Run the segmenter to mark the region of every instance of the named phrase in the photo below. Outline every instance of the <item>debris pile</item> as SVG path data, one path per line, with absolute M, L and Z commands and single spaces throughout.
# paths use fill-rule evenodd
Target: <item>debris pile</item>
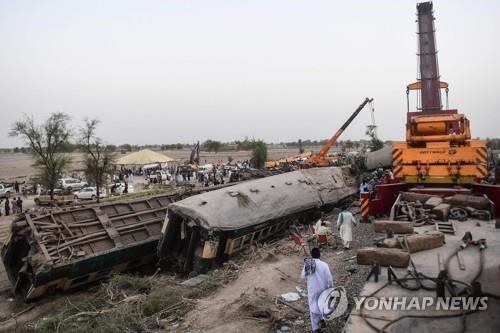
M 469 217 L 485 220 L 490 220 L 494 214 L 493 206 L 489 199 L 485 197 L 466 194 L 456 194 L 452 196 L 442 198 L 440 197 L 427 194 L 403 192 L 398 197 L 391 211 L 391 220 L 408 221 L 413 222 L 415 227 L 421 226 L 427 224 L 432 224 L 435 220 L 442 221 L 448 221 L 448 219 L 452 219 L 460 221 L 465 221 Z

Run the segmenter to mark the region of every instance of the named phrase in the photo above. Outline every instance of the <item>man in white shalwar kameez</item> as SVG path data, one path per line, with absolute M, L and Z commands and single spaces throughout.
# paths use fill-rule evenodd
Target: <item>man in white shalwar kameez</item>
M 324 318 L 318 306 L 318 298 L 323 291 L 329 288 L 334 288 L 333 279 L 328 264 L 320 260 L 320 250 L 314 247 L 311 251 L 312 258 L 308 258 L 304 260 L 304 266 L 301 275 L 302 279 L 306 280 L 307 287 L 308 301 L 309 306 L 312 330 L 314 332 L 319 332 L 321 323 Z
M 337 229 L 339 230 L 341 239 L 343 240 L 343 244 L 345 249 L 349 249 L 352 241 L 352 228 L 353 224 L 356 225 L 356 220 L 352 213 L 346 210 L 344 210 L 339 214 L 337 222 Z

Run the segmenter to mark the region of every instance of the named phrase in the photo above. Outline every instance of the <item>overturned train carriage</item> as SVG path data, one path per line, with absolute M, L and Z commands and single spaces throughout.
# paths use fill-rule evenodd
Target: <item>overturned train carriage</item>
M 356 193 L 356 188 L 347 168 L 330 167 L 327 168 L 306 169 L 251 181 L 215 191 L 194 196 L 169 205 L 169 210 L 163 226 L 162 237 L 158 246 L 158 255 L 161 265 L 167 268 L 179 268 L 185 272 L 202 272 L 225 260 L 230 256 L 254 243 L 273 236 L 312 212 L 317 208 L 326 205 L 334 205 Z
M 16 294 L 20 294 L 27 301 L 49 294 L 57 290 L 70 290 L 106 277 L 113 272 L 118 272 L 136 268 L 157 261 L 156 250 L 168 204 L 200 192 L 187 192 L 167 195 L 160 195 L 138 199 L 64 210 L 42 215 L 26 215 L 24 219 L 14 222 L 9 236 L 2 249 L 2 259 L 9 278 Z

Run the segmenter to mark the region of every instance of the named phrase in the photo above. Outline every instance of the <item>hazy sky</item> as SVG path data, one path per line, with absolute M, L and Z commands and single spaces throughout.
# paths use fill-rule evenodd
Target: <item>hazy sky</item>
M 101 134 L 107 142 L 133 144 L 191 142 L 210 138 L 227 141 L 249 136 L 275 142 L 309 138 L 322 139 L 330 136 L 345 120 L 366 96 L 374 98 L 376 119 L 381 139 L 403 140 L 406 108 L 405 86 L 416 79 L 415 1 L 378 0 L 354 1 L 212 1 L 123 1 L 80 1 L 0 0 L 0 113 L 1 148 L 20 145 L 20 140 L 7 137 L 10 125 L 25 113 L 42 120 L 51 112 L 62 111 L 72 115 L 75 127 L 86 117 L 97 117 L 102 121 Z M 447 1 L 434 1 L 441 79 L 450 83 L 450 106 L 466 114 L 471 121 L 473 136 L 499 137 L 498 82 L 500 75 L 500 1 Z M 371 118 L 365 109 L 343 135 L 341 139 L 361 139 Z

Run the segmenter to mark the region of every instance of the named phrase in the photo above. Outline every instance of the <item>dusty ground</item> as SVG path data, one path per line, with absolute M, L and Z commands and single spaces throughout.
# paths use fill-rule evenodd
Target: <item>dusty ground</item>
M 279 322 L 273 322 L 254 317 L 244 309 L 245 296 L 255 294 L 259 295 L 263 292 L 274 299 L 285 293 L 296 292 L 297 287 L 305 289 L 305 283 L 299 278 L 305 256 L 302 251 L 291 251 L 292 241 L 287 239 L 280 241 L 278 254 L 270 260 L 268 256 L 264 255 L 241 270 L 236 280 L 217 290 L 216 293 L 198 302 L 195 309 L 186 317 L 185 321 L 180 327 L 187 332 L 265 332 L 276 331 L 284 326 L 289 328 L 291 332 L 310 332 L 310 325 L 307 299 L 303 297 L 299 301 L 293 302 L 294 306 L 304 310 L 303 314 L 279 304 L 280 313 L 285 312 Z M 352 258 L 355 254 L 357 248 L 372 244 L 374 236 L 372 225 L 359 224 L 354 230 L 354 241 L 350 250 L 343 251 L 340 245 L 337 249 L 331 248 L 324 249 L 322 253 L 322 260 L 328 263 L 331 269 L 336 285 L 345 287 L 350 297 L 357 295 L 362 288 L 368 272 L 367 267 L 357 266 Z M 327 332 L 337 332 L 342 329 L 350 311 L 346 311 L 345 315 L 328 323 Z M 356 272 L 351 274 L 345 269 L 351 266 L 357 268 Z M 272 248 L 263 253 L 273 252 Z M 350 305 L 354 304 L 351 298 Z

